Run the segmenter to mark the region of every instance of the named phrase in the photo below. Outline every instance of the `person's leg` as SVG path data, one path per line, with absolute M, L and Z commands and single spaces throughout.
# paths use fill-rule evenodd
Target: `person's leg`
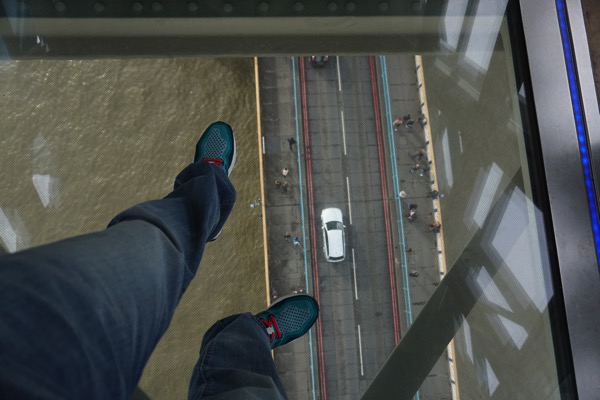
M 183 170 L 176 179 L 175 188 L 166 198 L 136 205 L 115 217 L 106 230 L 62 241 L 0 258 L 0 398 L 126 399 L 132 394 L 150 354 L 170 323 L 175 307 L 197 270 L 206 242 L 219 232 L 230 213 L 235 199 L 235 191 L 224 169 L 215 164 L 193 163 Z
M 189 388 L 189 400 L 196 400 L 214 397 L 221 395 L 231 398 L 248 399 L 282 399 L 287 398 L 271 354 L 268 335 L 250 313 L 232 315 L 217 322 L 205 333 L 202 343 L 199 360 L 194 369 Z
M 254 316 L 249 313 L 230 316 L 215 323 L 205 334 L 202 342 L 199 359 L 193 372 L 189 390 L 188 400 L 211 399 L 283 399 L 287 397 L 272 357 L 271 350 L 288 343 L 306 334 L 318 318 L 319 308 L 314 298 L 305 294 L 284 297 L 274 303 L 266 310 Z

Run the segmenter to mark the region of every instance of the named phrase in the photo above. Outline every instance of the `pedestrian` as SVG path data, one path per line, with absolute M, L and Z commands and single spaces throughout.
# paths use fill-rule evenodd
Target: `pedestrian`
M 275 180 L 274 182 L 276 187 L 279 187 L 277 188 L 281 187 L 281 181 L 279 180 Z
M 284 235 L 284 239 L 287 240 L 289 240 L 291 237 L 290 233 L 288 232 L 287 231 Z
M 403 123 L 401 118 L 399 116 L 397 119 L 393 121 L 393 125 L 394 131 L 398 131 L 401 126 L 402 128 Z
M 283 181 L 282 186 L 283 191 L 286 193 L 288 192 L 289 187 L 289 183 L 287 181 Z
M 427 156 L 427 152 L 425 148 L 420 148 L 419 150 L 414 153 L 411 154 L 411 156 L 412 160 L 419 163 L 423 161 L 424 159 L 426 162 Z
M 429 226 L 429 231 L 436 233 L 440 233 L 441 228 L 441 224 L 440 222 L 436 220 L 431 224 Z
M 419 176 L 423 177 L 425 173 L 429 171 L 431 167 L 425 166 L 419 162 L 417 162 L 411 167 L 410 172 L 410 173 L 414 175 L 416 173 L 418 173 Z
M 410 114 L 408 114 L 403 117 L 403 122 L 404 126 L 405 126 L 410 129 L 414 124 L 414 120 L 412 119 Z
M 289 146 L 290 151 L 293 151 L 293 145 L 295 145 L 297 143 L 294 137 L 290 137 L 288 140 Z
M 414 270 L 410 270 L 412 271 L 408 274 L 412 277 L 418 277 L 419 275 L 418 271 Z
M 407 218 L 409 221 L 410 222 L 414 222 L 417 218 L 416 209 L 410 209 L 408 213 Z
M 422 113 L 421 113 L 418 118 L 418 122 L 422 129 L 423 128 L 424 128 L 427 123 L 427 121 L 425 115 Z
M 418 205 L 417 204 L 409 203 L 407 207 L 410 210 L 414 210 L 416 211 L 418 207 Z
M 236 191 L 229 178 L 236 155 L 235 142 L 231 126 L 217 121 L 209 126 L 197 142 L 195 158 L 174 178 L 174 190 L 164 198 L 137 204 L 114 217 L 106 229 L 0 257 L 0 398 L 7 399 L 129 399 L 135 391 L 145 366 L 173 318 L 178 303 L 193 279 L 205 279 L 204 270 L 198 268 L 205 249 L 222 234 L 235 233 L 240 229 L 223 229 L 235 203 Z M 280 299 L 270 307 L 256 314 L 247 312 L 228 316 L 214 323 L 203 338 L 196 367 L 191 374 L 188 398 L 287 399 L 271 351 L 307 333 L 319 316 L 318 302 L 304 293 Z M 220 306 L 202 298 L 197 305 L 199 313 L 198 321 L 207 322 L 202 310 L 216 311 Z M 227 268 L 228 254 L 215 254 L 222 268 Z
M 274 299 L 274 300 L 278 298 L 278 293 L 272 286 L 271 291 L 272 299 Z
M 429 192 L 428 196 L 432 199 L 435 200 L 441 197 L 439 191 L 435 190 Z
M 410 172 L 410 173 L 414 175 L 417 172 L 422 169 L 421 163 L 417 162 L 411 167 Z M 421 175 L 422 177 L 422 174 Z
M 289 173 L 289 169 L 286 167 L 285 166 L 282 170 L 282 173 L 283 177 L 287 177 Z
M 300 238 L 296 236 L 293 239 L 293 245 L 296 246 L 300 246 Z

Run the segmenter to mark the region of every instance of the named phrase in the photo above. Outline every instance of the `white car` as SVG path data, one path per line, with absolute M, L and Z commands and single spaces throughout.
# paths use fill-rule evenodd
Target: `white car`
M 343 218 L 342 211 L 337 208 L 327 208 L 322 211 L 321 216 L 325 258 L 330 262 L 342 262 L 345 258 L 345 227 L 343 224 Z

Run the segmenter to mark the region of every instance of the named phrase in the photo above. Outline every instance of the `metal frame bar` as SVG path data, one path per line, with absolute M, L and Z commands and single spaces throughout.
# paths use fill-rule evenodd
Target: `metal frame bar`
M 544 162 L 559 272 L 563 295 L 578 396 L 583 399 L 594 398 L 600 390 L 600 382 L 596 376 L 600 366 L 600 347 L 596 344 L 600 328 L 600 314 L 597 309 L 600 302 L 600 280 L 594 240 L 574 115 L 565 60 L 556 54 L 564 55 L 555 0 L 534 0 L 520 2 L 537 119 Z M 569 0 L 569 13 L 572 41 L 578 63 L 582 63 L 577 69 L 580 89 L 587 114 L 593 113 L 593 82 L 580 3 Z M 596 103 L 596 117 L 586 114 L 587 128 L 593 153 L 598 154 L 600 146 Z M 592 158 L 592 165 L 598 165 L 600 158 Z M 590 127 L 595 131 L 590 134 Z

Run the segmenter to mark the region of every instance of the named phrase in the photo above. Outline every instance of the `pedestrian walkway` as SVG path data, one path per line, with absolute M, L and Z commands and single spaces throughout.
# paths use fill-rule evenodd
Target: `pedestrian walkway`
M 390 179 L 395 180 L 396 218 L 400 219 L 397 225 L 395 252 L 395 258 L 399 267 L 398 290 L 402 292 L 400 296 L 405 318 L 401 322 L 402 334 L 406 333 L 412 322 L 417 317 L 443 277 L 440 257 L 442 248 L 441 243 L 443 224 L 439 210 L 440 195 L 435 180 L 435 167 L 433 149 L 427 129 L 427 110 L 423 98 L 421 85 L 417 78 L 417 71 L 414 56 L 399 55 L 395 56 L 380 57 L 380 69 L 383 74 L 381 94 L 386 102 L 387 110 L 385 127 L 388 131 L 388 150 L 390 162 L 396 165 L 389 169 L 397 174 Z M 436 397 L 445 392 L 451 395 L 449 384 L 450 380 L 448 364 L 441 358 L 418 392 L 425 398 Z
M 413 320 L 418 315 L 425 301 L 430 297 L 440 279 L 438 269 L 437 235 L 430 230 L 430 225 L 435 222 L 434 214 L 435 210 L 431 193 L 435 188 L 431 166 L 432 148 L 425 135 L 424 124 L 419 124 L 417 120 L 421 112 L 421 107 L 415 71 L 414 56 L 389 56 L 387 60 L 387 71 L 389 78 L 389 95 L 393 119 L 410 115 L 410 119 L 415 122 L 409 128 L 406 123 L 393 132 L 399 181 L 405 244 L 405 254 L 398 257 L 406 257 L 409 272 L 412 316 Z M 408 218 L 411 208 L 417 210 L 412 219 Z M 403 326 L 403 333 L 408 326 Z
M 263 174 L 264 184 L 264 205 L 266 224 L 266 244 L 268 255 L 268 271 L 271 302 L 282 296 L 303 292 L 312 293 L 312 279 L 307 267 L 308 248 L 306 216 L 304 214 L 304 199 L 305 189 L 302 185 L 302 178 L 305 174 L 301 159 L 302 141 L 297 126 L 295 94 L 292 62 L 291 58 L 261 58 L 258 63 L 259 95 Z M 290 399 L 316 399 L 319 388 L 312 359 L 315 349 L 313 335 L 309 334 L 298 340 L 274 351 L 274 356 L 282 381 Z

